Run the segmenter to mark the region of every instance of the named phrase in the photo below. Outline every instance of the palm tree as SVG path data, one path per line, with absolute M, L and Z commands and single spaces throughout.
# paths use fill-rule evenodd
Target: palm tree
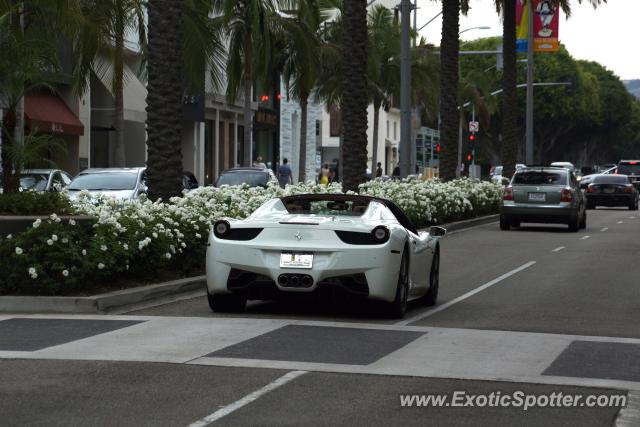
M 75 56 L 74 73 L 80 94 L 84 93 L 88 86 L 90 74 L 111 78 L 111 88 L 114 98 L 114 123 L 115 127 L 114 166 L 122 168 L 126 165 L 124 131 L 124 81 L 134 76 L 125 76 L 124 66 L 125 39 L 127 34 L 138 33 L 138 43 L 144 55 L 147 45 L 143 0 L 80 0 L 82 17 L 78 36 L 75 41 Z M 109 57 L 112 67 L 103 62 L 98 55 Z
M 276 60 L 281 71 L 288 91 L 294 99 L 298 101 L 301 109 L 300 143 L 298 169 L 299 173 L 299 181 L 306 182 L 307 136 L 307 125 L 308 103 L 313 90 L 317 85 L 320 69 L 320 31 L 322 22 L 326 19 L 325 11 L 317 0 L 300 2 L 293 19 L 284 21 L 286 36 L 286 47 L 281 51 Z
M 147 179 L 150 199 L 162 198 L 166 200 L 173 196 L 180 195 L 182 188 L 182 155 L 181 151 L 182 139 L 183 55 L 183 20 L 184 0 L 148 0 L 148 34 L 149 38 L 148 57 L 147 131 L 148 141 Z
M 224 46 L 222 42 L 222 29 L 209 15 L 213 11 L 213 7 L 208 0 L 152 0 L 148 2 L 149 30 L 149 40 L 147 66 L 148 83 L 147 108 L 147 153 L 147 181 L 149 188 L 149 196 L 153 199 L 162 198 L 166 200 L 173 196 L 179 196 L 182 191 L 182 104 L 185 91 L 189 92 L 202 87 L 206 75 L 213 89 L 219 89 L 221 85 L 222 68 L 224 60 Z
M 357 190 L 359 185 L 364 179 L 367 161 L 367 110 L 368 102 L 367 51 L 367 0 L 349 0 L 343 2 L 343 64 L 348 65 L 343 67 L 343 81 L 341 102 L 342 124 L 342 136 L 341 157 L 343 184 L 345 190 Z
M 251 150 L 252 142 L 252 89 L 256 78 L 261 77 L 266 78 L 271 62 L 271 56 L 277 43 L 283 39 L 283 18 L 277 11 L 282 10 L 290 10 L 289 3 L 283 0 L 213 0 L 213 9 L 218 18 L 219 25 L 225 28 L 229 45 L 226 72 L 228 78 L 227 87 L 227 96 L 231 103 L 235 101 L 242 89 L 244 106 L 243 116 L 244 124 L 242 165 L 251 166 L 252 156 Z
M 517 158 L 518 136 L 518 128 L 517 121 L 518 113 L 517 90 L 516 33 L 516 0 L 494 0 L 497 12 L 503 14 L 503 46 L 504 52 L 503 57 L 504 61 L 503 76 L 502 137 L 502 154 L 503 176 L 511 176 L 515 171 L 515 166 Z M 569 17 L 571 12 L 571 0 L 559 0 L 558 4 Z M 594 8 L 608 0 L 587 0 Z M 578 0 L 579 4 L 583 0 Z
M 468 0 L 442 0 L 443 6 L 442 21 L 441 62 L 440 83 L 441 103 L 440 107 L 441 115 L 441 130 L 440 139 L 443 150 L 440 155 L 439 175 L 442 180 L 450 180 L 456 177 L 458 150 L 458 122 L 459 118 L 458 105 L 459 59 L 459 15 L 461 11 L 465 14 L 468 9 Z

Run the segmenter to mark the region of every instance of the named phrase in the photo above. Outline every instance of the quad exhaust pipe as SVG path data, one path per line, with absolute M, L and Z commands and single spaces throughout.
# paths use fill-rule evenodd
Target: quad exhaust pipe
M 290 274 L 280 274 L 277 279 L 278 284 L 283 287 L 287 287 L 308 288 L 312 286 L 314 282 L 312 276 L 308 275 Z

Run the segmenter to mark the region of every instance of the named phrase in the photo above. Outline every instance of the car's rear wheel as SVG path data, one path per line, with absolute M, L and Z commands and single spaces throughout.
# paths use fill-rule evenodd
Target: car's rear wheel
M 568 224 L 568 230 L 571 232 L 576 232 L 579 230 L 580 220 L 579 216 L 577 213 L 576 215 L 571 217 Z
M 506 231 L 510 230 L 511 225 L 509 220 L 503 215 L 501 215 L 500 218 L 500 230 Z
M 579 228 L 581 229 L 585 229 L 586 227 L 587 215 L 586 210 L 584 211 L 579 224 Z
M 244 310 L 247 300 L 245 296 L 234 294 L 209 294 L 208 292 L 207 296 L 210 309 L 214 312 L 238 312 Z
M 407 308 L 409 288 L 409 268 L 406 250 L 402 256 L 401 264 L 398 275 L 398 280 L 395 298 L 393 302 L 389 304 L 389 315 L 394 318 L 402 318 L 406 312 Z
M 629 210 L 638 210 L 638 199 L 634 199 L 629 206 Z
M 426 305 L 431 306 L 436 305 L 437 301 L 438 294 L 439 288 L 439 277 L 440 253 L 439 248 L 436 248 L 432 261 L 430 272 L 429 279 L 430 286 L 426 294 L 424 295 L 423 300 Z
M 586 209 L 595 209 L 596 207 L 596 206 L 595 202 L 591 201 L 587 201 L 586 205 Z

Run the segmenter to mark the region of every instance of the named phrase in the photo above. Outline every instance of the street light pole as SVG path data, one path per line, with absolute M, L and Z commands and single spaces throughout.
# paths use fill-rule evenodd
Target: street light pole
M 410 46 L 411 12 L 412 7 L 411 0 L 401 0 L 400 6 L 401 18 L 401 64 L 400 68 L 401 85 L 400 89 L 401 107 L 401 135 L 400 144 L 400 172 L 402 178 L 413 172 L 410 171 L 411 155 L 411 66 Z
M 534 58 L 533 54 L 534 50 L 533 23 L 533 0 L 527 1 L 528 13 L 528 37 L 527 60 L 527 86 L 526 109 L 526 131 L 525 154 L 525 164 L 530 165 L 534 164 L 533 157 L 533 150 L 534 144 L 533 137 L 534 115 L 533 117 L 534 86 L 533 82 L 534 74 Z

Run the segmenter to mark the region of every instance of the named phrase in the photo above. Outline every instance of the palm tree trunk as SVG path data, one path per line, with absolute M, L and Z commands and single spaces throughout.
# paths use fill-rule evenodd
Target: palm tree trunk
M 122 0 L 117 0 L 116 5 L 117 16 L 116 17 L 114 63 L 114 79 L 113 83 L 115 107 L 114 111 L 115 139 L 114 155 L 114 167 L 126 167 L 124 132 L 124 116 L 123 93 L 123 83 L 124 67 L 123 63 L 124 37 L 124 29 L 122 4 Z
M 503 169 L 503 176 L 507 177 L 511 177 L 515 171 L 515 167 L 518 147 L 518 125 L 517 121 L 518 115 L 517 86 L 516 39 L 516 31 L 515 0 L 504 0 L 503 17 L 503 40 L 504 58 L 503 79 L 502 83 L 503 89 L 502 122 L 502 142 L 501 153 Z
M 341 164 L 343 168 L 342 176 L 343 182 L 343 189 L 357 191 L 359 184 L 363 182 L 366 170 L 367 156 L 367 109 L 368 105 L 367 76 L 367 0 L 351 0 L 343 2 L 344 18 L 343 47 L 344 63 L 349 65 L 344 67 L 343 84 L 343 95 L 341 99 L 342 125 L 342 157 Z
M 148 4 L 148 68 L 147 123 L 148 140 L 147 181 L 149 189 L 149 197 L 153 200 L 160 198 L 167 200 L 171 197 L 181 195 L 182 187 L 182 113 L 183 75 L 182 40 L 183 27 L 182 14 L 183 0 L 150 0 Z
M 442 180 L 446 181 L 454 179 L 456 175 L 458 152 L 458 131 L 459 115 L 458 108 L 459 50 L 459 22 L 460 4 L 459 0 L 443 0 L 441 55 L 441 115 L 442 121 L 440 138 L 442 149 L 440 156 L 440 165 L 439 175 Z
M 243 143 L 243 151 L 242 166 L 248 167 L 252 165 L 252 136 L 253 116 L 251 108 L 252 96 L 252 88 L 253 84 L 251 78 L 245 76 L 244 85 L 244 115 L 243 120 L 244 124 Z M 234 159 L 234 164 L 235 166 L 236 159 Z
M 379 123 L 379 112 L 381 104 L 376 98 L 373 103 L 374 112 L 373 119 L 373 139 L 372 160 L 372 164 L 371 168 L 372 174 L 372 178 L 375 178 L 376 174 L 378 158 L 378 153 Z
M 300 138 L 299 159 L 299 172 L 298 176 L 300 182 L 305 183 L 306 181 L 306 169 L 307 147 L 307 123 L 308 103 L 308 99 L 306 97 L 300 100 L 301 114 Z

